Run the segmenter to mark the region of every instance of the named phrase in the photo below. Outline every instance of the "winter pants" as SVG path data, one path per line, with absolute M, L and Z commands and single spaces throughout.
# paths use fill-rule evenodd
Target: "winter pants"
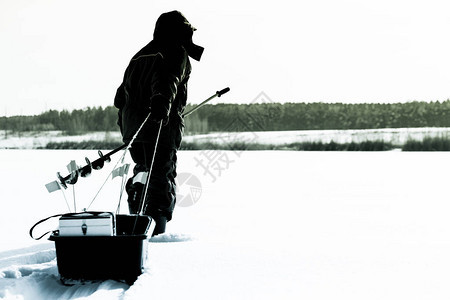
M 147 191 L 147 195 L 143 205 L 143 214 L 156 218 L 160 216 L 165 216 L 169 222 L 172 216 L 176 200 L 175 182 L 177 157 L 177 149 L 166 149 L 158 146 Z M 139 172 L 148 172 L 150 168 L 154 151 L 154 144 L 138 142 L 135 142 L 130 149 L 130 153 L 133 160 L 136 164 L 133 171 L 133 177 L 129 179 L 126 186 L 126 190 L 128 194 L 128 202 L 130 213 L 139 213 L 140 206 L 143 200 L 145 182 L 137 182 L 134 179 Z

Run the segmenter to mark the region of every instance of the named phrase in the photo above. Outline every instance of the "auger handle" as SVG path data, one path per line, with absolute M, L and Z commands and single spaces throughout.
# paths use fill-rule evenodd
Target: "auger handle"
M 230 88 L 228 87 L 225 88 L 220 91 L 217 91 L 216 93 L 217 97 L 221 97 L 222 95 L 230 91 Z
M 221 96 L 231 90 L 230 89 L 229 87 L 228 87 L 223 89 L 219 91 L 218 91 L 213 95 L 196 106 L 189 111 L 183 114 L 182 117 L 188 116 L 189 115 L 200 108 L 204 105 L 211 100 L 216 97 L 220 97 Z

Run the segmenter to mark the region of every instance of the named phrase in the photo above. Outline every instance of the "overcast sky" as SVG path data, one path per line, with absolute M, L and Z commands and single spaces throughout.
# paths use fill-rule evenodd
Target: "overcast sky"
M 111 105 L 130 57 L 151 40 L 156 19 L 161 13 L 176 9 L 181 11 L 197 29 L 193 40 L 206 48 L 201 62 L 192 61 L 193 70 L 189 84 L 189 102 L 198 104 L 217 90 L 229 86 L 232 92 L 218 100 L 233 103 L 251 103 L 262 91 L 274 102 L 342 102 L 351 103 L 370 102 L 443 101 L 450 98 L 450 0 L 339 0 L 255 1 L 231 0 L 214 2 L 205 0 L 184 1 L 88 0 L 0 0 L 0 115 L 35 114 L 51 109 L 70 109 Z

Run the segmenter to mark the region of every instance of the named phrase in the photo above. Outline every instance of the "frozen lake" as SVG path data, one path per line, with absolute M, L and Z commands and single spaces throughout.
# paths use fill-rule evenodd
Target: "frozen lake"
M 308 130 L 286 131 L 246 132 L 226 132 L 191 135 L 184 136 L 183 141 L 189 143 L 208 143 L 223 144 L 239 142 L 280 145 L 295 143 L 316 142 L 329 143 L 332 141 L 338 143 L 360 143 L 368 141 L 383 141 L 387 143 L 391 143 L 399 148 L 409 140 L 414 140 L 421 141 L 426 137 L 433 138 L 437 137 L 442 138 L 449 138 L 450 134 L 450 128 L 423 127 L 419 128 L 395 128 L 373 129 L 345 130 Z M 68 142 L 95 141 L 115 141 L 120 143 L 121 139 L 120 132 L 92 132 L 76 136 L 65 135 L 60 131 L 43 131 L 41 132 L 31 132 L 9 133 L 8 138 L 5 138 L 5 134 L 0 135 L 0 149 L 44 149 L 49 142 L 59 143 Z
M 147 271 L 130 287 L 114 281 L 69 287 L 62 286 L 58 280 L 53 243 L 46 240 L 37 242 L 28 237 L 28 230 L 37 221 L 47 216 L 69 211 L 60 191 L 48 195 L 44 185 L 54 180 L 56 171 L 67 174 L 65 167 L 73 158 L 82 166 L 86 155 L 93 161 L 97 151 L 0 150 L 0 178 L 2 182 L 0 209 L 0 299 L 141 299 L 145 298 L 250 299 L 450 299 L 448 284 L 450 280 L 450 204 L 448 192 L 448 171 L 450 167 L 450 153 L 390 152 L 322 152 L 256 151 L 241 152 L 225 151 L 184 151 L 179 153 L 178 173 L 181 180 L 179 200 L 196 200 L 196 204 L 176 208 L 174 220 L 168 224 L 167 234 L 149 244 L 149 261 Z M 75 187 L 78 210 L 88 205 L 117 161 L 113 161 L 87 178 L 81 178 Z M 90 209 L 116 211 L 120 186 L 120 177 L 108 181 Z M 73 191 L 70 187 L 65 193 L 71 208 Z M 124 199 L 122 212 L 127 213 Z

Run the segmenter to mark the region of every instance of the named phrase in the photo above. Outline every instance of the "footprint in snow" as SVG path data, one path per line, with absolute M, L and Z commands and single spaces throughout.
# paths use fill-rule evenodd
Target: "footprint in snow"
M 55 260 L 56 256 L 55 250 L 51 248 L 49 249 L 34 249 L 30 247 L 22 249 L 0 253 L 0 278 L 19 278 L 29 276 L 35 272 L 47 272 L 53 273 L 56 264 Z
M 149 242 L 154 243 L 173 243 L 191 241 L 194 239 L 191 236 L 183 234 L 165 233 L 166 234 L 161 234 L 150 238 Z

